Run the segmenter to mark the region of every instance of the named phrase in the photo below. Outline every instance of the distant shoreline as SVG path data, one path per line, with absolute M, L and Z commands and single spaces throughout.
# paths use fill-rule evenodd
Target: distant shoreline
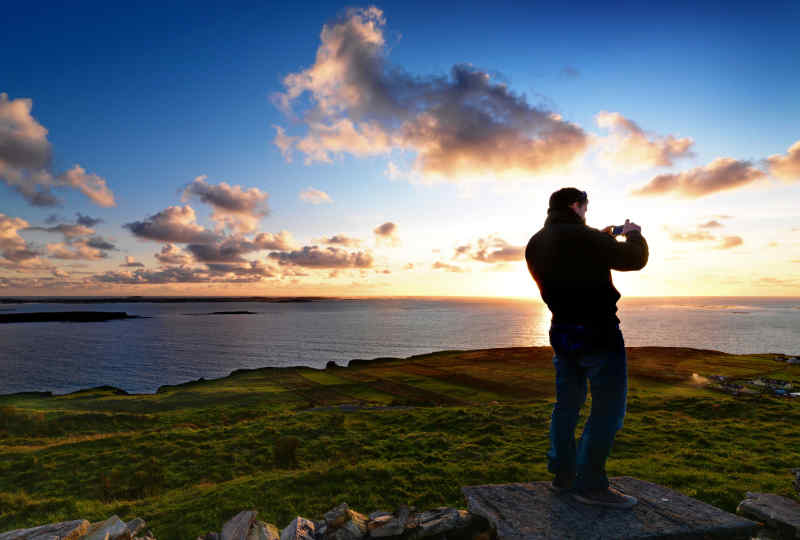
M 0 324 L 34 323 L 39 322 L 73 322 L 77 323 L 94 322 L 102 322 L 114 320 L 131 319 L 150 318 L 136 315 L 130 315 L 125 312 L 71 311 L 64 312 L 43 312 L 21 313 L 0 313 Z
M 310 302 L 324 300 L 335 300 L 335 297 L 304 296 L 298 297 L 276 297 L 256 296 L 234 297 L 157 297 L 135 296 L 121 297 L 116 296 L 112 297 L 71 297 L 21 298 L 6 297 L 0 298 L 0 304 L 49 303 L 89 304 L 108 303 L 179 303 L 202 302 L 267 302 L 274 303 L 297 302 Z
M 394 357 L 378 357 L 370 359 L 351 359 L 343 365 L 330 360 L 325 368 L 315 368 L 305 365 L 277 366 L 265 366 L 253 368 L 236 368 L 227 375 L 209 378 L 201 377 L 173 384 L 165 384 L 158 387 L 155 392 L 130 392 L 112 385 L 103 385 L 79 389 L 69 392 L 56 394 L 51 391 L 25 391 L 6 393 L 0 393 L 0 398 L 32 396 L 41 397 L 54 397 L 99 391 L 110 391 L 117 395 L 134 396 L 152 396 L 170 390 L 190 387 L 194 385 L 217 382 L 239 375 L 260 371 L 276 371 L 309 370 L 321 371 L 342 369 L 346 370 L 355 367 L 379 366 L 398 361 L 420 360 L 446 353 L 479 353 L 508 354 L 520 351 L 552 350 L 550 346 L 530 346 L 526 347 L 506 347 L 482 349 L 444 350 L 410 356 L 406 358 Z M 741 355 L 710 349 L 703 349 L 687 347 L 657 346 L 640 346 L 636 347 L 626 347 L 630 352 L 647 350 L 651 354 L 680 357 L 690 353 L 708 354 L 717 357 L 758 356 L 779 362 L 783 362 L 789 356 L 781 353 L 764 353 Z

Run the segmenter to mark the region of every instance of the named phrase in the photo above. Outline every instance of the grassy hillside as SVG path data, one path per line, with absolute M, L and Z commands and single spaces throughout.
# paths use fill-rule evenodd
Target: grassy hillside
M 554 392 L 552 350 L 545 347 L 442 352 L 403 359 L 355 361 L 347 368 L 270 368 L 236 371 L 228 377 L 160 388 L 157 393 L 129 395 L 109 387 L 50 397 L 33 394 L 0 396 L 0 531 L 81 517 L 96 521 L 115 513 L 126 520 L 141 515 L 159 538 L 192 538 L 204 531 L 216 530 L 239 510 L 256 507 L 261 518 L 283 527 L 297 514 L 316 519 L 341 500 L 360 511 L 389 510 L 404 502 L 424 509 L 440 505 L 464 506 L 459 487 L 470 484 L 549 480 L 545 458 Z M 747 490 L 773 492 L 793 497 L 788 468 L 800 466 L 800 399 L 727 395 L 692 383 L 692 374 L 800 379 L 800 366 L 790 366 L 767 355 L 732 355 L 707 350 L 655 347 L 628 348 L 629 384 L 628 413 L 607 466 L 609 476 L 630 475 L 668 486 L 732 512 Z M 365 408 L 341 410 L 341 404 L 357 404 Z M 583 426 L 591 401 L 590 397 L 578 428 Z

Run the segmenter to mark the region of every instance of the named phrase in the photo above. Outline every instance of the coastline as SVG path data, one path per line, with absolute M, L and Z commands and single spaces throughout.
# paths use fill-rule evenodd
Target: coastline
M 303 371 L 331 372 L 338 370 L 355 368 L 359 369 L 388 366 L 394 363 L 424 362 L 426 358 L 434 358 L 446 355 L 465 355 L 486 354 L 501 357 L 527 351 L 533 356 L 550 356 L 553 350 L 548 346 L 534 346 L 532 347 L 509 347 L 482 349 L 444 350 L 405 357 L 379 357 L 371 359 L 362 359 L 358 358 L 349 360 L 345 366 L 330 360 L 325 368 L 316 368 L 305 365 L 279 366 L 268 366 L 253 368 L 238 368 L 223 376 L 212 378 L 199 377 L 178 383 L 161 385 L 153 392 L 129 392 L 124 389 L 111 385 L 101 385 L 79 389 L 65 393 L 57 394 L 47 390 L 40 390 L 5 393 L 0 393 L 0 398 L 25 397 L 53 397 L 72 396 L 96 392 L 109 392 L 115 395 L 135 397 L 160 395 L 170 391 L 183 390 L 202 384 L 224 384 L 226 380 L 248 374 L 269 373 L 276 374 Z M 626 347 L 629 358 L 645 352 L 660 358 L 673 358 L 677 359 L 691 355 L 718 357 L 741 357 L 766 359 L 779 365 L 792 357 L 781 353 L 762 353 L 741 355 L 710 349 L 701 349 L 686 347 L 649 346 Z M 800 373 L 800 365 L 796 366 Z

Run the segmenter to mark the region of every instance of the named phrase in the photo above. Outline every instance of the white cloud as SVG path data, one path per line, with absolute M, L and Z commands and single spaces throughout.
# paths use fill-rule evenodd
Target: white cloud
M 56 175 L 51 172 L 50 167 L 52 149 L 47 137 L 48 130 L 31 115 L 32 100 L 24 98 L 9 100 L 7 93 L 0 93 L 0 180 L 16 190 L 33 206 L 54 206 L 59 204 L 59 200 L 52 192 L 52 187 L 71 187 L 81 192 L 96 204 L 105 207 L 115 206 L 115 199 L 104 178 L 87 172 L 84 168 L 77 164 L 63 173 Z
M 299 198 L 304 201 L 316 205 L 324 203 L 332 203 L 333 201 L 331 197 L 325 192 L 314 188 L 310 186 L 304 190 L 299 193 Z

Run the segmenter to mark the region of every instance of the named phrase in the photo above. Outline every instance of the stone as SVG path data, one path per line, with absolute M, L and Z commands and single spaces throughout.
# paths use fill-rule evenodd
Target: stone
M 333 535 L 333 540 L 359 540 L 365 536 L 367 532 L 367 517 L 358 512 L 348 509 L 346 513 L 346 521 L 336 529 Z
M 394 515 L 397 517 L 398 521 L 403 524 L 405 528 L 411 528 L 416 527 L 416 518 L 414 514 L 416 507 L 414 506 L 409 506 L 405 504 L 401 504 L 395 511 Z
M 700 540 L 711 537 L 728 538 L 748 538 L 759 529 L 759 524 L 657 484 L 627 476 L 609 478 L 610 485 L 624 493 L 635 496 L 638 500 L 637 505 L 627 509 L 608 508 L 580 503 L 568 493 L 557 494 L 553 492 L 549 481 L 463 486 L 461 490 L 467 502 L 469 512 L 488 521 L 496 532 L 498 540 L 556 539 L 560 540 L 575 539 L 587 540 L 604 539 L 626 540 L 647 538 L 651 540 L 662 539 Z
M 89 527 L 85 537 L 80 540 L 130 540 L 132 535 L 124 522 L 117 516 L 117 515 L 113 515 L 105 520 L 100 522 L 92 523 Z
M 788 498 L 776 494 L 753 492 L 748 491 L 745 495 L 745 499 L 737 506 L 736 513 L 763 522 L 765 526 L 776 531 L 779 537 L 792 538 L 800 538 L 800 503 Z
M 222 540 L 246 540 L 252 525 L 256 518 L 257 511 L 253 510 L 245 510 L 240 512 L 223 525 L 220 536 Z
M 379 516 L 368 523 L 368 528 L 370 537 L 379 538 L 401 535 L 405 529 L 405 522 L 402 522 L 396 517 L 391 514 Z
M 328 526 L 332 528 L 338 527 L 346 521 L 347 517 L 348 506 L 347 502 L 343 502 L 324 514 L 324 518 Z
M 280 536 L 280 540 L 314 540 L 315 530 L 313 522 L 298 515 L 289 525 L 283 529 Z
M 57 538 L 65 540 L 75 540 L 86 534 L 90 525 L 89 521 L 82 519 L 67 521 L 48 524 L 37 526 L 32 528 L 18 529 L 2 533 L 0 533 L 0 540 L 26 540 L 34 538 Z
M 800 468 L 795 468 L 790 471 L 794 474 L 794 486 L 796 491 L 800 494 Z
M 280 532 L 275 525 L 258 520 L 256 520 L 252 525 L 247 537 L 247 540 L 280 540 Z
M 333 360 L 329 360 L 326 364 L 326 369 L 332 368 L 336 368 L 341 367 Z
M 443 506 L 435 509 L 419 513 L 417 515 L 418 530 L 416 536 L 420 538 L 428 537 L 470 526 L 472 521 L 469 511 Z
M 132 520 L 126 523 L 126 527 L 128 528 L 132 536 L 134 536 L 146 526 L 146 523 L 141 517 L 137 517 Z
M 368 519 L 371 520 L 375 519 L 375 518 L 387 515 L 392 515 L 392 513 L 387 511 L 374 511 L 368 515 Z

